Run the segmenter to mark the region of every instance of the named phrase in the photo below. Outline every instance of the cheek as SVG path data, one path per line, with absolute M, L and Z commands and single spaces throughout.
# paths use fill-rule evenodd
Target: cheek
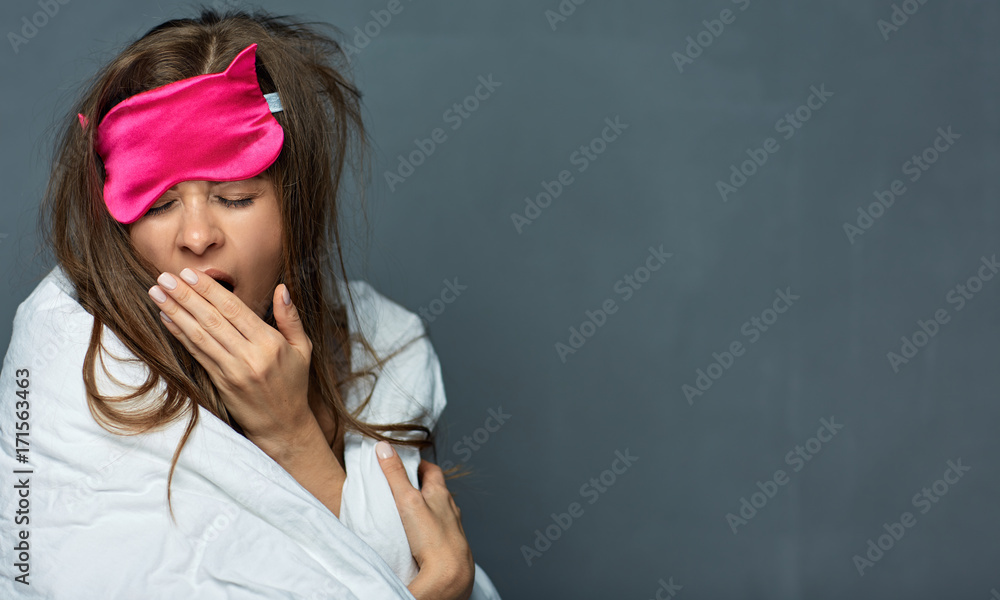
M 273 227 L 257 228 L 240 243 L 242 250 L 249 257 L 254 257 L 250 260 L 260 268 L 268 269 L 282 260 L 282 241 L 279 233 L 275 232 Z
M 280 265 L 282 262 L 283 245 L 280 225 L 275 224 L 280 222 L 276 219 L 269 222 L 266 226 L 259 228 L 258 235 L 255 239 L 258 246 L 262 252 L 261 254 L 264 264 L 268 266 Z
M 246 229 L 247 236 L 240 241 L 240 251 L 243 255 L 244 266 L 250 267 L 251 278 L 258 283 L 254 285 L 267 286 L 276 278 L 280 276 L 283 268 L 283 246 L 279 228 L 275 227 L 273 222 Z M 261 293 L 273 291 L 268 289 Z M 271 300 L 269 295 L 267 301 Z
M 129 231 L 131 243 L 139 254 L 151 262 L 157 263 L 159 253 L 155 242 L 157 238 L 152 231 L 148 228 L 133 226 Z

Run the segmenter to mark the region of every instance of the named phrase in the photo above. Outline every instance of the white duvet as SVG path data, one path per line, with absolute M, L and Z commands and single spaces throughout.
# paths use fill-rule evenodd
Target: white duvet
M 113 435 L 99 426 L 88 411 L 81 370 L 94 318 L 76 302 L 71 285 L 57 265 L 18 308 L 0 379 L 0 506 L 0 598 L 91 599 L 348 599 L 413 598 L 406 588 L 417 572 L 393 498 L 374 454 L 374 441 L 350 432 L 345 439 L 345 481 L 340 520 L 257 447 L 207 411 L 201 409 L 200 420 L 181 453 L 171 486 L 176 526 L 168 515 L 164 491 L 170 463 L 187 420 L 183 418 L 159 432 L 128 437 Z M 424 337 L 388 362 L 377 380 L 371 402 L 360 418 L 372 423 L 403 422 L 427 412 L 421 422 L 431 429 L 446 405 L 439 363 L 431 343 Z M 351 331 L 359 329 L 383 355 L 424 331 L 420 319 L 361 281 L 350 282 L 359 315 L 348 312 Z M 115 378 L 128 383 L 142 381 L 147 367 L 113 358 L 134 358 L 114 334 L 105 328 L 105 364 Z M 474 600 L 500 599 L 488 577 L 477 564 Z M 419 450 L 395 445 L 415 486 Z M 124 390 L 97 369 L 100 391 L 115 394 Z M 370 387 L 349 396 L 348 407 L 356 407 Z M 354 352 L 354 368 L 369 357 Z

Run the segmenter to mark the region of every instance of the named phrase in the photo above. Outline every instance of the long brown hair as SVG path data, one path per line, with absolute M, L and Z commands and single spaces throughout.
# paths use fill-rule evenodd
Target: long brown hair
M 348 332 L 347 309 L 336 283 L 347 278 L 339 231 L 338 202 L 346 163 L 354 169 L 356 182 L 365 182 L 369 142 L 361 116 L 361 93 L 342 73 L 350 70 L 340 44 L 318 27 L 338 28 L 328 24 L 304 22 L 260 10 L 219 12 L 202 8 L 199 18 L 170 20 L 155 27 L 129 45 L 96 74 L 75 105 L 58 135 L 50 178 L 40 212 L 40 230 L 72 284 L 82 307 L 95 317 L 83 373 L 90 411 L 98 423 L 113 434 L 132 435 L 152 430 L 188 414 L 188 423 L 171 461 L 166 495 L 170 505 L 170 485 L 178 457 L 199 418 L 195 402 L 243 434 L 238 424 L 230 417 L 206 369 L 161 325 L 158 308 L 148 301 L 147 290 L 156 283 L 157 268 L 134 249 L 127 227 L 112 218 L 103 203 L 104 170 L 93 144 L 97 125 L 113 106 L 132 95 L 192 76 L 223 71 L 241 50 L 256 42 L 257 74 L 262 93 L 279 92 L 285 110 L 273 114 L 285 131 L 284 145 L 278 159 L 265 172 L 277 191 L 283 227 L 284 268 L 281 278 L 292 292 L 305 329 L 313 344 L 308 386 L 337 423 L 336 440 L 348 430 L 376 439 L 436 450 L 434 433 L 418 422 L 373 425 L 356 419 L 373 395 L 371 391 L 353 414 L 347 410 L 344 399 L 348 389 L 362 378 L 375 377 L 386 361 L 426 334 L 417 337 L 381 359 L 360 332 Z M 105 325 L 151 369 L 146 381 L 131 393 L 121 396 L 101 396 L 95 381 L 95 364 L 102 350 L 101 331 Z M 356 340 L 377 360 L 368 368 L 354 373 L 351 368 L 351 342 Z M 166 385 L 163 397 L 142 411 L 125 402 L 148 395 L 162 379 Z M 405 435 L 391 439 L 379 432 L 422 432 L 424 437 Z M 75 113 L 82 113 L 92 125 L 82 129 Z M 349 287 L 345 286 L 351 311 L 355 305 Z M 265 321 L 276 327 L 270 310 Z

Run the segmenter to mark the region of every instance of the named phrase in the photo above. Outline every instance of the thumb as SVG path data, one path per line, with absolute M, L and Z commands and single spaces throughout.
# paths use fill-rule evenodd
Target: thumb
M 276 287 L 272 300 L 274 318 L 279 330 L 285 337 L 289 344 L 296 346 L 309 346 L 309 341 L 296 306 L 292 303 L 287 286 L 283 283 Z

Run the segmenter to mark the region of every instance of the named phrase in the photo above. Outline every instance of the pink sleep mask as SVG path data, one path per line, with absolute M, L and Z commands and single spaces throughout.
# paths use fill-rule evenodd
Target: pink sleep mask
M 228 181 L 248 179 L 262 173 L 277 159 L 283 144 L 284 132 L 272 113 L 283 110 L 277 93 L 262 95 L 255 71 L 255 42 L 240 52 L 224 72 L 194 76 L 131 96 L 113 107 L 97 126 L 95 148 L 105 165 L 104 201 L 114 219 L 125 224 L 135 222 L 164 193 L 178 183 L 191 180 Z M 89 120 L 78 113 L 81 126 L 86 129 Z

